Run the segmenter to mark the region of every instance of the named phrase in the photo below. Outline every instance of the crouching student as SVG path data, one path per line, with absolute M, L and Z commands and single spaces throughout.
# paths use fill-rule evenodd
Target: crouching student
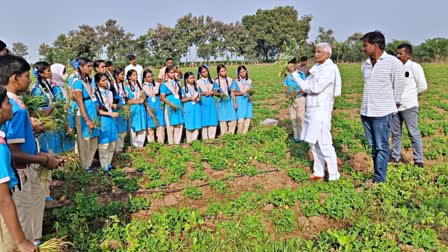
M 253 111 L 252 96 L 251 91 L 253 87 L 252 81 L 249 77 L 246 67 L 242 65 L 237 68 L 238 77 L 233 82 L 231 86 L 232 94 L 232 98 L 234 103 L 234 107 L 237 112 L 238 126 L 237 132 L 241 134 L 245 134 L 248 132 L 253 115 Z
M 112 161 L 115 150 L 115 145 L 118 138 L 117 127 L 115 120 L 118 116 L 118 113 L 112 111 L 117 108 L 117 105 L 113 103 L 114 98 L 112 92 L 109 90 L 107 90 L 108 82 L 109 84 L 106 74 L 98 73 L 94 76 L 95 82 L 97 85 L 96 96 L 98 104 L 98 111 L 100 118 L 101 126 L 99 132 L 99 153 L 100 163 L 105 172 L 109 172 L 113 167 L 111 163 Z
M 21 190 L 21 187 L 17 171 L 13 165 L 13 163 L 10 150 L 6 142 L 5 133 L 6 132 L 0 131 L 0 242 L 2 251 L 21 251 L 19 252 L 37 251 L 37 247 L 31 241 L 27 240 L 20 224 L 15 204 L 11 196 L 13 192 Z M 4 123 L 12 119 L 12 106 L 7 96 L 6 89 L 2 86 L 0 86 L 0 129 Z
M 198 139 L 199 131 L 202 127 L 202 123 L 200 101 L 200 92 L 195 80 L 193 72 L 187 72 L 184 76 L 184 86 L 182 89 L 182 102 L 185 104 L 183 109 L 185 123 L 187 143 L 190 143 Z
M 7 95 L 12 106 L 12 111 L 13 115 L 12 119 L 3 124 L 2 129 L 6 136 L 7 142 L 11 150 L 12 156 L 18 172 L 19 178 L 22 183 L 22 191 L 16 190 L 13 194 L 13 199 L 17 209 L 18 217 L 26 238 L 38 244 L 42 236 L 42 230 L 45 201 L 46 194 L 41 182 L 38 177 L 37 170 L 40 166 L 44 166 L 50 169 L 55 169 L 59 166 L 60 162 L 53 154 L 38 152 L 37 145 L 34 135 L 30 117 L 28 111 L 21 98 L 20 93 L 27 92 L 31 81 L 29 73 L 30 65 L 23 58 L 16 56 L 4 56 L 0 58 L 0 85 L 5 86 L 7 90 Z
M 79 79 L 74 79 L 73 86 L 74 94 L 78 107 L 80 113 L 80 117 L 76 117 L 76 130 L 78 135 L 80 158 L 84 169 L 89 173 L 93 171 L 91 167 L 96 152 L 98 148 L 98 142 L 99 130 L 95 124 L 99 120 L 98 115 L 95 92 L 90 75 L 92 71 L 92 61 L 86 58 L 80 58 L 78 67 Z
M 143 72 L 144 83 L 143 88 L 147 98 L 147 139 L 148 143 L 150 142 L 154 142 L 157 137 L 157 142 L 163 144 L 165 140 L 165 120 L 162 106 L 159 95 L 160 93 L 160 83 L 154 82 L 154 76 L 151 70 L 148 69 Z

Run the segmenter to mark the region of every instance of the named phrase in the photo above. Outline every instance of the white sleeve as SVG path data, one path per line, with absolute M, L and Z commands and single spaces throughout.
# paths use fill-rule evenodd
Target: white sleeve
M 294 79 L 305 93 L 315 94 L 319 94 L 320 93 L 329 85 L 334 82 L 335 78 L 334 71 L 320 71 L 318 76 L 310 75 L 306 80 L 302 80 L 299 76 L 297 72 L 293 73 L 292 75 Z
M 414 77 L 417 84 L 417 89 L 418 93 L 425 92 L 423 91 L 427 90 L 427 82 L 424 73 L 423 69 L 421 66 L 421 65 L 414 63 L 413 70 Z

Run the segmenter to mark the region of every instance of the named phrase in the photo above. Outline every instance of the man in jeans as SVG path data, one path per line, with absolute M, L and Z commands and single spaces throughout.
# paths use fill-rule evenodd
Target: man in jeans
M 404 64 L 405 70 L 405 87 L 401 99 L 401 105 L 398 109 L 398 113 L 393 115 L 391 123 L 392 131 L 392 144 L 391 163 L 398 163 L 400 160 L 402 136 L 402 130 L 403 122 L 405 123 L 413 146 L 414 158 L 414 165 L 423 168 L 423 149 L 421 137 L 418 126 L 418 115 L 419 111 L 418 106 L 418 95 L 427 89 L 427 84 L 423 69 L 420 65 L 412 61 L 411 60 L 412 52 L 413 50 L 410 44 L 405 43 L 399 45 L 397 48 L 397 58 Z
M 362 65 L 362 73 L 364 80 L 364 84 L 363 99 L 360 114 L 368 144 L 372 147 L 372 155 L 374 163 L 374 183 L 382 182 L 386 182 L 387 167 L 389 159 L 390 148 L 388 142 L 391 130 L 391 119 L 393 114 L 398 112 L 397 108 L 400 106 L 401 98 L 405 83 L 405 73 L 403 64 L 395 57 L 385 52 L 385 39 L 383 34 L 378 31 L 366 33 L 362 38 L 364 51 L 369 57 Z

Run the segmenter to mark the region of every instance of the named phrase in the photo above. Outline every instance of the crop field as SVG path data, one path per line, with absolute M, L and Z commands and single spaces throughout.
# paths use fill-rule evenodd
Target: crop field
M 448 65 L 436 64 L 423 65 L 428 81 L 428 91 L 420 96 L 420 128 L 423 138 L 425 161 L 425 169 L 413 167 L 412 145 L 405 131 L 403 142 L 403 163 L 389 167 L 387 183 L 367 187 L 364 182 L 373 177 L 373 166 L 359 114 L 363 85 L 359 64 L 342 64 L 343 95 L 337 98 L 333 114 L 332 133 L 342 177 L 338 182 L 308 182 L 312 163 L 307 143 L 294 143 L 286 98 L 283 91 L 283 81 L 279 75 L 280 67 L 276 65 L 248 65 L 249 75 L 254 82 L 254 121 L 248 135 L 227 135 L 211 141 L 174 146 L 151 144 L 141 149 L 129 149 L 115 160 L 116 169 L 109 174 L 98 171 L 92 174 L 78 171 L 55 172 L 52 177 L 64 181 L 64 185 L 52 192 L 54 198 L 64 200 L 67 205 L 46 212 L 44 227 L 45 238 L 64 237 L 74 245 L 67 251 L 448 251 L 448 245 L 448 96 Z M 279 120 L 279 126 L 264 126 L 259 123 L 268 118 Z M 227 71 L 233 78 L 236 66 L 230 66 Z

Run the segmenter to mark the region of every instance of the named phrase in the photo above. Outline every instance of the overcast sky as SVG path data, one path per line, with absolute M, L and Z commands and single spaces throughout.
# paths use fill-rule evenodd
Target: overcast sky
M 96 25 L 104 23 L 109 18 L 115 19 L 128 31 L 138 35 L 144 34 L 149 27 L 154 27 L 158 23 L 173 26 L 178 18 L 190 12 L 194 15 L 208 15 L 225 22 L 233 22 L 239 20 L 245 15 L 254 14 L 257 9 L 268 9 L 278 6 L 292 6 L 299 11 L 299 16 L 306 15 L 313 15 L 310 39 L 314 40 L 319 26 L 333 29 L 338 40 L 344 40 L 355 32 L 365 32 L 377 29 L 384 32 L 388 41 L 392 39 L 407 39 L 416 45 L 431 37 L 448 37 L 448 16 L 446 12 L 448 8 L 448 0 L 428 0 L 424 1 L 410 0 L 375 0 L 371 1 L 353 0 L 229 0 L 222 1 L 204 0 L 174 0 L 170 1 L 138 0 L 121 1 L 117 0 L 75 0 L 69 1 L 57 0 L 2 0 L 0 19 L 0 39 L 4 41 L 9 45 L 17 41 L 25 43 L 29 48 L 30 55 L 29 59 L 34 62 L 39 58 L 38 49 L 41 43 L 52 43 L 58 34 L 64 33 L 77 28 L 80 24 Z M 67 7 L 70 2 L 71 6 Z

